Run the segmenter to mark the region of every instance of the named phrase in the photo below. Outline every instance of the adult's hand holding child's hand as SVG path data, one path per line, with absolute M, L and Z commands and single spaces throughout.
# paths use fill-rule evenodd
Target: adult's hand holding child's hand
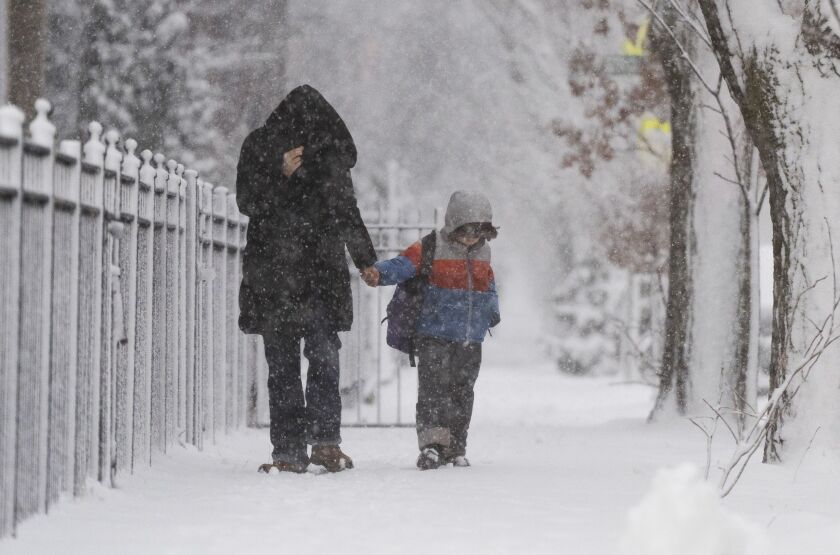
M 365 268 L 361 271 L 361 276 L 363 280 L 368 286 L 373 287 L 378 286 L 380 277 L 379 271 L 373 266 Z

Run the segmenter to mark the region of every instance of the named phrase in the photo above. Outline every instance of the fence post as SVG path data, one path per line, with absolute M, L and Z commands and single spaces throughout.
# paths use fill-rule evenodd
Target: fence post
M 200 205 L 199 234 L 201 246 L 200 255 L 200 294 L 198 304 L 201 310 L 200 319 L 199 341 L 201 361 L 200 369 L 201 389 L 201 400 L 199 408 L 201 412 L 201 422 L 204 430 L 210 432 L 211 440 L 215 440 L 215 413 L 213 404 L 215 399 L 214 376 L 215 369 L 214 358 L 213 295 L 214 281 L 212 223 L 212 185 L 200 181 Z M 198 437 L 203 446 L 203 433 Z
M 175 442 L 177 432 L 179 367 L 178 338 L 179 329 L 178 314 L 179 281 L 178 238 L 179 203 L 180 179 L 176 174 L 177 162 L 170 160 L 166 163 L 168 170 L 166 197 L 166 302 L 165 313 L 166 325 L 165 412 L 165 442 L 167 446 Z
M 215 416 L 215 425 L 227 432 L 229 423 L 227 419 L 227 406 L 230 375 L 226 355 L 226 330 L 227 326 L 226 309 L 226 233 L 227 189 L 221 185 L 213 189 L 212 206 L 212 237 L 213 245 L 212 264 L 214 271 L 213 302 L 213 320 L 214 397 L 213 401 Z
M 238 212 L 235 193 L 227 193 L 226 262 L 226 324 L 227 338 L 226 345 L 226 360 L 229 373 L 231 377 L 228 393 L 228 413 L 227 418 L 228 428 L 235 428 L 239 426 L 241 380 L 240 375 L 241 367 L 239 362 L 238 298 L 239 278 L 238 266 L 239 228 Z
M 37 116 L 29 125 L 31 139 L 23 144 L 23 198 L 21 228 L 20 326 L 17 419 L 17 445 L 15 518 L 18 522 L 37 512 L 46 510 L 47 436 L 49 389 L 49 373 L 52 240 L 53 148 L 55 128 L 46 117 L 51 105 L 45 100 L 39 99 L 36 103 Z
M 0 266 L 0 538 L 14 532 L 14 525 L 16 442 L 18 350 L 19 331 L 20 267 L 21 187 L 21 180 L 24 113 L 15 106 L 7 105 L 0 108 L 0 258 L 3 262 Z
M 118 342 L 116 349 L 115 410 L 115 458 L 117 470 L 129 470 L 132 464 L 132 445 L 135 381 L 137 300 L 138 214 L 138 186 L 140 161 L 135 154 L 137 144 L 135 140 L 129 138 L 125 143 L 126 153 L 123 159 L 119 183 L 120 193 L 121 218 L 124 226 L 119 242 L 119 265 L 121 272 L 119 283 L 119 293 L 121 301 L 125 341 Z
M 186 235 L 185 231 L 187 215 L 186 208 L 186 180 L 183 176 L 185 168 L 182 164 L 177 164 L 176 173 L 178 180 L 178 225 L 177 229 L 178 247 L 178 340 L 178 416 L 177 424 L 178 434 L 186 442 L 187 432 L 187 399 L 189 395 L 187 387 L 188 380 L 187 373 L 187 307 L 187 290 Z
M 165 452 L 166 435 L 165 437 L 167 352 L 166 346 L 167 334 L 166 306 L 168 285 L 167 278 L 167 259 L 166 255 L 167 241 L 167 186 L 168 174 L 164 166 L 165 157 L 159 153 L 153 156 L 156 164 L 155 185 L 153 267 L 153 291 L 152 336 L 153 354 L 151 404 L 151 425 L 152 447 Z
M 80 210 L 79 205 L 81 161 L 81 143 L 77 141 L 63 141 L 55 157 L 54 180 L 52 303 L 49 419 L 47 499 L 47 507 L 58 499 L 60 492 L 72 490 L 75 446 L 75 419 L 78 337 L 79 231 Z
M 197 171 L 186 169 L 184 185 L 185 198 L 184 217 L 184 229 L 185 305 L 185 351 L 186 373 L 186 442 L 199 445 L 197 438 L 200 428 L 198 407 L 200 406 L 201 394 L 199 375 L 199 359 L 196 314 L 197 270 L 198 215 L 197 194 Z
M 249 351 L 251 343 L 249 336 L 239 331 L 239 364 L 242 376 L 241 395 L 240 425 L 247 425 L 249 418 L 251 399 L 251 383 L 254 367 L 249 360 Z M 237 273 L 235 297 L 236 307 L 236 325 L 238 329 L 239 308 L 238 295 L 242 279 L 242 267 L 244 256 L 244 251 L 247 241 L 247 232 L 248 218 L 240 212 L 237 206 L 237 212 L 239 224 L 239 243 L 237 252 L 238 256 L 236 265 Z
M 85 245 L 79 252 L 79 295 L 77 395 L 76 404 L 76 451 L 74 481 L 74 493 L 81 496 L 86 490 L 86 479 L 97 471 L 99 411 L 99 388 L 101 329 L 102 281 L 103 189 L 103 167 L 105 147 L 100 140 L 102 126 L 96 121 L 89 125 L 90 139 L 85 143 L 80 185 L 80 197 L 81 207 L 79 239 L 80 245 Z
M 117 148 L 119 133 L 111 129 L 106 135 L 106 148 L 103 179 L 105 230 L 103 238 L 102 340 L 101 345 L 102 352 L 100 377 L 99 480 L 108 486 L 112 485 L 115 466 L 113 446 L 115 442 L 114 415 L 114 383 L 116 371 L 115 357 L 117 343 L 125 341 L 121 310 L 118 306 L 117 292 L 119 287 L 120 268 L 119 263 L 119 239 L 124 227 L 120 220 L 120 174 L 122 154 Z
M 137 220 L 138 228 L 137 242 L 136 309 L 135 350 L 133 405 L 132 466 L 140 461 L 151 464 L 151 400 L 153 368 L 153 339 L 154 333 L 153 318 L 154 238 L 155 192 L 156 170 L 151 164 L 153 156 L 152 151 L 144 150 L 141 154 L 143 162 L 139 171 Z

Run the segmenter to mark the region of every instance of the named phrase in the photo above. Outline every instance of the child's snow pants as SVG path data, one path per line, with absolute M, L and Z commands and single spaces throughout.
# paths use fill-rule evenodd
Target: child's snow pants
M 419 383 L 416 413 L 416 423 L 419 447 L 438 445 L 444 448 L 445 453 L 450 456 L 465 455 L 467 436 L 473 409 L 474 387 L 480 368 L 482 351 L 480 343 L 455 342 L 431 337 L 421 337 L 418 341 L 418 379 Z

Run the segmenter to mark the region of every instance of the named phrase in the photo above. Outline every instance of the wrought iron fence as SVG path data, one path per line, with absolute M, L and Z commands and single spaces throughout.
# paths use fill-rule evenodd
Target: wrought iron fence
M 203 181 L 196 172 L 147 149 L 137 154 L 137 143 L 91 122 L 89 141 L 55 141 L 56 130 L 48 117 L 50 103 L 39 99 L 36 116 L 26 127 L 22 110 L 10 105 L 0 108 L 0 470 L 0 537 L 13 534 L 16 524 L 33 514 L 45 512 L 64 492 L 82 496 L 90 479 L 112 486 L 120 474 L 151 463 L 176 444 L 199 446 L 243 425 L 257 426 L 268 422 L 267 368 L 261 337 L 243 335 L 238 328 L 238 292 L 248 219 L 238 212 L 234 194 Z M 412 425 L 417 376 L 403 358 L 385 346 L 382 319 L 393 288 L 368 289 L 357 275 L 352 283 L 356 320 L 352 331 L 343 334 L 341 383 L 346 426 Z M 381 210 L 364 215 L 380 258 L 393 256 L 439 224 L 438 215 L 424 222 L 419 212 L 397 214 Z
M 137 143 L 110 130 L 101 141 L 102 126 L 91 122 L 89 140 L 54 143 L 55 128 L 48 119 L 49 103 L 40 99 L 25 136 L 23 112 L 11 105 L 0 110 L 0 354 L 0 537 L 14 532 L 15 524 L 33 514 L 46 511 L 62 492 L 83 493 L 90 478 L 111 485 L 119 474 L 150 463 L 173 445 L 188 443 L 201 447 L 204 440 L 256 420 L 254 404 L 259 339 L 241 334 L 237 328 L 239 266 L 248 220 L 237 211 L 234 194 L 199 179 L 197 173 L 148 150 L 136 155 Z

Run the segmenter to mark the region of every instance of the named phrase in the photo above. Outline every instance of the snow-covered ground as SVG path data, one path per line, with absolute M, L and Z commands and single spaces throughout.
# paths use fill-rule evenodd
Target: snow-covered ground
M 37 517 L 20 525 L 17 539 L 0 541 L 0 554 L 75 553 L 361 553 L 502 553 L 619 554 L 622 535 L 632 539 L 635 533 L 672 535 L 679 530 L 675 521 L 689 518 L 689 530 L 703 530 L 703 523 L 690 523 L 693 513 L 714 527 L 711 515 L 717 507 L 670 511 L 662 498 L 679 489 L 661 483 L 637 516 L 654 515 L 662 525 L 628 531 L 628 513 L 647 495 L 657 470 L 684 462 L 703 464 L 705 450 L 702 435 L 687 422 L 650 425 L 643 422 L 651 405 L 651 388 L 617 384 L 611 379 L 574 379 L 558 375 L 550 365 L 485 367 L 480 377 L 469 450 L 473 468 L 420 472 L 414 468 L 415 437 L 412 429 L 349 429 L 344 432 L 344 447 L 355 458 L 357 469 L 340 474 L 260 475 L 255 470 L 269 453 L 267 430 L 245 430 L 200 453 L 191 449 L 177 449 L 150 469 L 122 478 L 114 491 L 95 486 L 88 498 L 62 501 L 49 515 Z M 821 452 L 816 441 L 804 460 L 783 467 L 754 464 L 731 496 L 723 501 L 724 510 L 750 522 L 753 532 L 770 543 L 769 554 L 840 554 L 840 466 Z M 628 551 L 634 553 L 673 555 L 699 552 L 686 548 L 679 551 Z M 690 505 L 693 493 L 674 497 Z

